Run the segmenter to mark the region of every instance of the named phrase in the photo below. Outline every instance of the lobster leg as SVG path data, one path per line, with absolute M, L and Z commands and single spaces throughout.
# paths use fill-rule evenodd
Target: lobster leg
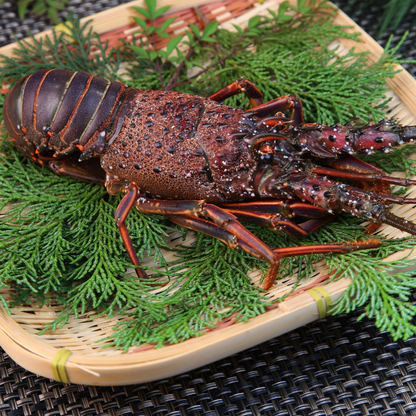
M 364 249 L 368 249 L 377 248 L 381 246 L 381 241 L 377 239 L 368 239 L 370 240 L 352 242 L 316 245 L 312 245 L 291 247 L 286 247 L 274 249 L 272 250 L 281 258 L 292 257 L 302 255 L 318 254 L 333 253 L 343 253 L 352 252 Z
M 124 192 L 125 194 L 118 206 L 115 212 L 115 218 L 121 238 L 133 265 L 140 266 L 141 264 L 133 245 L 126 226 L 125 220 L 136 200 L 139 190 L 136 184 L 132 183 L 129 184 L 124 181 L 120 181 L 116 179 L 108 178 L 105 184 L 107 190 L 110 194 L 114 195 L 120 192 Z M 136 267 L 135 271 L 138 277 L 142 279 L 148 278 L 147 273 L 142 269 Z
M 327 215 L 322 218 L 315 218 L 298 225 L 290 220 L 278 214 L 271 214 L 252 211 L 246 211 L 230 209 L 228 210 L 240 220 L 266 227 L 275 231 L 281 231 L 295 238 L 301 238 L 306 236 L 311 232 L 333 219 L 333 215 Z
M 334 169 L 330 168 L 325 168 L 317 166 L 313 170 L 314 173 L 330 176 L 335 176 L 346 179 L 355 180 L 366 182 L 380 182 L 388 184 L 403 186 L 412 186 L 416 185 L 416 181 L 412 180 L 392 177 L 386 176 L 381 173 L 377 172 L 371 173 L 358 173 L 341 170 Z
M 274 99 L 268 102 L 257 106 L 245 112 L 245 115 L 250 116 L 254 116 L 263 117 L 271 113 L 275 112 L 279 112 L 287 110 L 292 110 L 290 118 L 294 121 L 295 125 L 303 124 L 303 109 L 302 104 L 299 98 L 293 95 L 287 95 Z
M 138 191 L 137 186 L 132 185 L 123 198 L 117 208 L 115 214 L 115 218 L 117 225 L 118 229 L 122 239 L 132 263 L 136 266 L 140 266 L 141 264 L 136 252 L 132 244 L 125 222 L 125 220 L 137 197 Z M 139 278 L 146 278 L 148 277 L 145 271 L 137 267 L 135 270 Z
M 82 163 L 78 162 L 77 158 L 71 157 L 64 159 L 55 158 L 41 155 L 37 153 L 35 153 L 30 156 L 33 161 L 43 166 L 45 166 L 55 174 L 68 176 L 72 178 L 88 182 L 104 184 L 105 182 L 105 173 L 100 166 L 98 160 L 94 159 L 86 163 Z
M 383 173 L 382 170 L 354 156 L 350 155 L 346 155 L 335 159 L 327 159 L 323 162 L 334 169 L 345 170 L 358 173 L 369 173 L 376 172 Z
M 382 171 L 375 167 L 352 156 L 346 156 L 345 158 L 337 159 L 333 161 L 328 161 L 331 166 L 336 168 L 328 168 L 316 167 L 312 172 L 329 176 L 336 176 L 341 178 L 354 180 L 359 183 L 364 190 L 369 191 L 369 194 L 376 198 L 387 202 L 402 203 L 411 203 L 411 200 L 406 200 L 402 198 L 391 197 L 391 192 L 390 185 L 408 186 L 412 186 L 416 185 L 416 181 L 385 176 Z M 366 228 L 365 233 L 372 234 L 380 228 L 381 224 L 371 223 Z
M 254 201 L 237 203 L 221 204 L 221 206 L 241 220 L 266 227 L 276 231 L 281 231 L 296 238 L 301 238 L 330 221 L 334 216 L 329 214 L 326 210 L 320 207 L 304 202 L 296 202 L 284 200 L 269 200 L 267 201 Z M 313 219 L 300 224 L 294 223 L 289 219 L 297 215 L 307 217 Z
M 412 203 L 416 203 L 416 199 L 400 198 L 394 197 L 387 195 L 380 195 L 369 192 L 340 183 L 335 182 L 323 177 L 310 176 L 296 172 L 297 176 L 290 177 L 290 172 L 283 176 L 280 170 L 275 170 L 271 167 L 262 173 L 263 179 L 258 182 L 262 184 L 255 191 L 262 197 L 270 197 L 275 198 L 291 196 L 318 205 L 327 210 L 328 213 L 333 213 L 338 214 L 342 212 L 346 212 L 375 223 L 383 223 L 388 224 L 403 231 L 416 235 L 416 224 L 395 215 L 389 211 L 389 207 L 383 201 L 387 202 Z
M 143 213 L 152 213 L 164 215 L 174 222 L 178 223 L 196 231 L 201 231 L 220 239 L 230 245 L 230 235 L 236 237 L 235 247 L 239 247 L 257 258 L 267 261 L 270 266 L 267 274 L 265 278 L 264 288 L 267 289 L 273 284 L 277 274 L 280 262 L 279 257 L 273 252 L 271 248 L 249 231 L 240 223 L 237 221 L 237 217 L 230 213 L 226 210 L 211 204 L 207 204 L 202 200 L 177 201 L 163 200 L 151 200 L 144 198 L 138 198 L 136 205 L 137 209 Z M 219 228 L 213 227 L 207 228 L 207 222 L 193 221 L 198 215 L 202 215 L 214 221 Z M 214 234 L 209 233 L 215 229 Z M 228 232 L 223 234 L 220 230 Z
M 221 89 L 215 93 L 206 98 L 208 98 L 214 101 L 222 101 L 228 98 L 241 93 L 245 93 L 249 99 L 250 103 L 253 107 L 261 105 L 263 102 L 263 95 L 253 83 L 247 79 L 240 78 Z
M 305 202 L 296 202 L 284 200 L 269 200 L 265 201 L 257 201 L 225 204 L 220 205 L 238 217 L 238 219 L 263 226 L 271 229 L 281 231 L 296 238 L 300 238 L 305 236 L 333 219 L 335 215 L 329 215 L 325 209 Z M 288 219 L 296 216 L 301 216 L 313 219 L 297 225 Z
M 382 170 L 351 155 L 347 155 L 337 159 L 328 159 L 323 162 L 335 169 L 345 171 L 358 173 L 375 174 L 381 175 L 383 177 L 385 176 Z M 372 183 L 367 182 L 361 178 L 357 178 L 357 179 L 365 190 L 372 190 L 384 194 L 391 194 L 391 190 L 390 188 L 389 181 L 380 181 L 377 177 L 377 181 Z M 401 186 L 408 186 L 406 182 Z
M 218 225 L 191 215 L 182 214 L 180 215 L 165 215 L 169 220 L 179 225 L 214 237 L 222 241 L 230 247 L 234 249 L 239 247 L 256 257 L 261 259 L 255 246 L 248 244 L 244 239 L 240 239 L 239 235 L 234 235 Z M 278 266 L 281 258 L 292 257 L 302 255 L 334 253 L 344 253 L 367 249 L 376 248 L 381 245 L 381 241 L 376 239 L 373 239 L 365 241 L 316 245 L 276 248 L 271 251 L 278 257 Z M 272 266 L 268 272 L 264 279 L 262 287 L 267 291 L 272 286 L 276 278 L 277 269 L 275 274 L 271 274 Z
M 97 165 L 95 170 L 93 161 L 83 166 L 78 162 L 73 161 L 69 160 L 54 160 L 48 161 L 47 165 L 50 170 L 55 173 L 68 176 L 72 178 L 82 180 L 88 182 L 104 184 L 105 180 L 104 171 Z
M 335 252 L 348 252 L 377 247 L 381 244 L 379 240 L 374 240 L 326 245 L 312 245 L 304 247 L 295 247 L 279 248 L 273 250 L 250 232 L 241 224 L 237 220 L 236 216 L 226 210 L 201 200 L 178 201 L 166 200 L 152 200 L 141 197 L 137 201 L 136 206 L 141 212 L 165 215 L 170 221 L 190 229 L 201 232 L 219 239 L 233 249 L 239 247 L 257 258 L 267 261 L 270 267 L 263 281 L 263 287 L 266 291 L 272 286 L 276 278 L 281 258 L 302 255 Z M 203 215 L 213 220 L 214 223 L 198 218 L 198 215 Z M 328 221 L 326 217 L 312 221 Z
M 346 155 L 337 159 L 328 159 L 324 160 L 324 163 L 335 169 L 345 171 L 363 174 L 363 173 L 370 174 L 374 174 L 384 176 L 382 170 L 351 155 Z M 364 190 L 371 190 L 386 195 L 391 195 L 391 189 L 388 182 L 377 180 L 377 182 L 367 182 L 361 178 L 357 178 L 357 181 Z M 369 223 L 364 232 L 368 234 L 373 234 L 381 227 L 381 223 Z M 328 172 L 327 175 L 332 176 Z
M 234 209 L 238 210 L 262 212 L 272 214 L 279 214 L 286 218 L 290 218 L 296 215 L 312 218 L 320 218 L 328 214 L 326 210 L 320 207 L 305 202 L 285 200 L 283 199 L 270 199 L 268 200 L 263 200 L 222 204 L 220 206 L 230 211 Z
M 221 241 L 232 249 L 236 249 L 239 245 L 236 236 L 225 230 L 216 224 L 212 222 L 200 218 L 192 215 L 184 214 L 180 214 L 170 215 L 166 214 L 165 216 L 172 222 L 176 224 L 201 233 L 208 235 L 217 239 Z

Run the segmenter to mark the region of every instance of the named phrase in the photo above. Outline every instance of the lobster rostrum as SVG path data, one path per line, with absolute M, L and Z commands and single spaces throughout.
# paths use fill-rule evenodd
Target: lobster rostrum
M 390 196 L 390 184 L 404 186 L 415 185 L 416 181 L 388 177 L 381 170 L 355 157 L 356 153 L 388 152 L 391 147 L 413 140 L 416 135 L 416 127 L 403 127 L 389 120 L 358 127 L 353 124 L 328 126 L 303 123 L 302 102 L 291 94 L 263 103 L 263 95 L 249 80 L 241 78 L 206 98 L 179 92 L 132 89 L 119 82 L 111 82 L 86 73 L 61 70 L 41 70 L 19 80 L 8 94 L 4 107 L 4 121 L 12 140 L 24 155 L 57 173 L 92 182 L 103 183 L 110 194 L 125 193 L 114 215 L 118 228 L 132 263 L 139 267 L 140 262 L 131 242 L 124 220 L 133 206 L 141 212 L 161 214 L 176 224 L 216 237 L 232 248 L 240 248 L 269 263 L 270 268 L 263 281 L 263 288 L 269 289 L 275 280 L 281 258 L 303 254 L 351 251 L 379 246 L 380 240 L 272 249 L 241 225 L 240 220 L 263 225 L 299 238 L 306 235 L 327 222 L 335 215 L 346 212 L 377 224 L 386 223 L 416 236 L 416 225 L 389 212 L 389 203 L 416 203 L 416 200 Z M 253 107 L 248 111 L 223 105 L 218 102 L 244 91 Z M 354 180 L 357 186 L 351 186 L 332 180 L 328 176 Z M 141 279 L 147 277 L 144 270 L 137 267 L 136 272 Z M 296 216 L 307 217 L 299 224 L 292 219 Z M 378 225 L 368 228 L 373 231 Z

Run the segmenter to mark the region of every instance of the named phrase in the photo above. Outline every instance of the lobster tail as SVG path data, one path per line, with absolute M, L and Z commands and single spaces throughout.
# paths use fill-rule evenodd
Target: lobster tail
M 18 81 L 7 96 L 4 107 L 4 117 L 6 128 L 16 144 L 26 156 L 38 161 L 37 154 L 45 154 L 56 157 L 66 156 L 78 150 L 84 151 L 81 161 L 102 153 L 106 144 L 106 129 L 111 130 L 112 118 L 124 96 L 126 85 L 116 81 L 111 82 L 83 72 L 76 72 L 64 70 L 41 70 Z

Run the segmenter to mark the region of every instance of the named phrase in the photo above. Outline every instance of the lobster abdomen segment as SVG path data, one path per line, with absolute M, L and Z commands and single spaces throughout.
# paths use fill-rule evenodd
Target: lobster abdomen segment
M 23 94 L 23 112 L 24 116 L 22 125 L 26 127 L 30 135 L 39 136 L 40 141 L 43 137 L 46 129 L 58 131 L 62 130 L 53 126 L 54 122 L 64 122 L 61 115 L 57 117 L 59 113 L 63 110 L 62 102 L 68 95 L 65 94 L 75 74 L 72 74 L 68 71 L 50 71 L 43 74 L 36 73 L 37 77 L 31 76 L 27 80 Z M 38 80 L 40 74 L 42 78 Z
M 112 117 L 122 99 L 126 87 L 120 82 L 110 82 L 96 76 L 81 72 L 75 72 L 63 70 L 41 70 L 24 78 L 17 83 L 8 95 L 5 104 L 5 120 L 6 126 L 19 147 L 23 148 L 28 146 L 31 152 L 36 148 L 41 153 L 47 151 L 58 156 L 70 154 L 74 151 L 77 145 L 83 151 L 97 140 L 99 134 L 110 125 Z M 101 146 L 95 146 L 95 150 L 104 148 L 105 140 Z M 94 152 L 90 152 L 89 157 L 93 156 Z

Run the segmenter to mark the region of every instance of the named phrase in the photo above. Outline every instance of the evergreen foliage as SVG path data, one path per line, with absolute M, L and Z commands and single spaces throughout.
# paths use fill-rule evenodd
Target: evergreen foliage
M 21 156 L 5 140 L 0 152 L 0 207 L 3 211 L 0 220 L 0 288 L 13 287 L 16 303 L 58 301 L 66 306 L 61 316 L 45 328 L 55 328 L 66 323 L 69 317 L 96 308 L 97 314 L 126 315 L 132 319 L 118 323 L 112 343 L 123 350 L 147 342 L 160 346 L 197 336 L 227 317 L 246 320 L 263 312 L 272 301 L 248 279 L 247 272 L 255 267 L 265 271 L 268 265 L 239 250 L 235 251 L 216 240 L 198 233 L 195 243 L 177 249 L 175 262 L 166 262 L 160 248 L 169 249 L 165 237 L 170 233 L 180 231 L 163 217 L 142 215 L 135 209 L 128 216 L 127 225 L 139 257 L 152 256 L 157 266 L 152 277 L 162 284 L 169 278 L 172 284 L 157 288 L 126 273 L 129 261 L 112 216 L 121 197 L 108 195 L 104 187 L 56 176 Z M 147 40 L 106 51 L 106 45 L 99 46 L 101 53 L 90 59 L 89 54 L 98 37 L 85 25 L 81 27 L 78 20 L 71 20 L 71 36 L 55 33 L 51 39 L 29 43 L 21 41 L 13 57 L 0 57 L 0 81 L 12 82 L 27 74 L 42 68 L 57 68 L 86 71 L 110 79 L 118 79 L 122 61 L 128 63 L 124 81 L 134 87 L 153 89 L 171 89 L 207 95 L 243 75 L 255 82 L 267 100 L 288 93 L 297 94 L 304 104 L 306 121 L 330 124 L 338 121 L 345 122 L 357 117 L 364 121 L 382 118 L 387 104 L 385 79 L 394 75 L 399 58 L 389 48 L 378 63 L 368 67 L 365 54 L 351 52 L 340 59 L 328 46 L 336 37 L 358 38 L 332 23 L 330 16 L 316 19 L 316 10 L 326 7 L 325 1 L 315 1 L 311 7 L 300 0 L 296 9 L 284 3 L 277 14 L 251 19 L 248 29 L 231 32 L 209 23 L 202 32 L 194 25 L 185 36 L 171 39 L 166 51 L 157 51 L 152 48 L 156 36 L 164 36 L 166 27 L 156 27 L 152 24 L 160 13 L 154 0 L 146 0 L 147 9 L 137 9 L 148 21 L 136 16 L 140 29 L 138 35 L 146 35 Z M 374 316 L 381 327 L 389 330 L 394 337 L 408 337 L 415 332 L 410 320 L 416 311 L 409 301 L 410 291 L 416 284 L 407 273 L 388 275 L 390 267 L 407 266 L 409 262 L 380 263 L 383 258 L 394 252 L 414 245 L 414 239 L 384 241 L 380 250 L 367 250 L 348 255 L 316 255 L 283 260 L 280 270 L 280 277 L 291 275 L 299 267 L 301 278 L 306 278 L 312 273 L 315 260 L 324 258 L 334 272 L 333 280 L 346 275 L 353 278 L 353 284 L 333 310 L 338 313 L 364 305 L 368 300 L 367 315 Z M 340 242 L 367 238 L 358 218 L 341 216 L 300 242 L 282 234 L 252 226 L 247 227 L 272 247 Z M 411 174 L 415 171 L 401 149 L 382 159 L 382 164 L 394 168 L 405 160 Z M 246 108 L 248 103 L 243 95 L 227 99 L 227 104 Z M 182 53 L 177 47 L 180 41 L 188 42 L 188 52 Z M 357 267 L 359 261 L 369 267 Z M 52 290 L 54 299 L 48 299 Z M 7 309 L 6 300 L 0 298 Z

